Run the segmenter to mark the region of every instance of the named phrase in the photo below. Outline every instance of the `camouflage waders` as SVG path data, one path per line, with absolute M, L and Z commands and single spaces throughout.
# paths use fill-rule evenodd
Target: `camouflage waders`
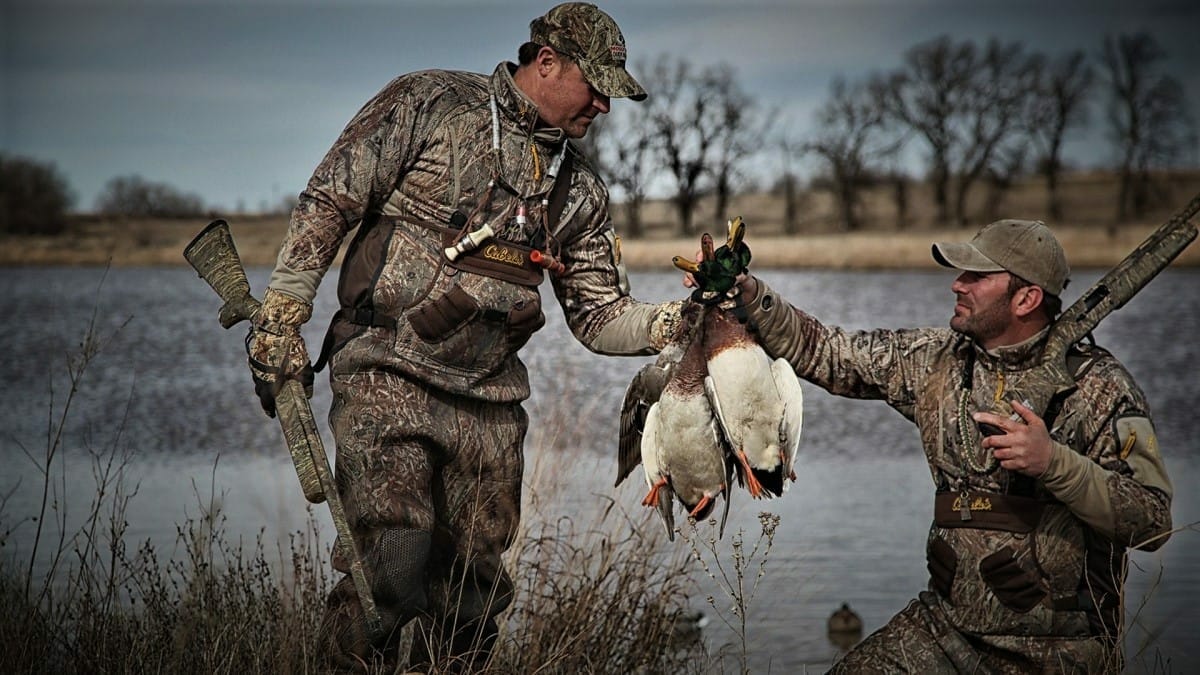
M 830 673 L 837 675 L 874 672 L 909 673 L 916 675 L 950 675 L 961 673 L 1023 675 L 1029 673 L 1044 672 L 1084 674 L 1098 672 L 1097 664 L 1103 664 L 1110 653 L 1099 639 L 1066 640 L 1026 638 L 1007 644 L 1005 648 L 959 632 L 951 623 L 936 592 L 924 591 L 883 627 L 871 634 L 834 665 Z M 1056 664 L 1046 671 L 1040 664 Z
M 536 104 L 515 84 L 515 64 L 499 63 L 491 75 L 432 69 L 398 76 L 362 107 L 327 153 L 300 196 L 268 286 L 308 303 L 341 250 L 346 251 L 338 277 L 338 305 L 317 365 L 329 362 L 335 399 L 330 419 L 338 445 L 336 475 L 349 519 L 372 572 L 376 604 L 393 627 L 418 616 L 453 624 L 430 642 L 460 654 L 478 633 L 482 657 L 495 633 L 493 617 L 509 603 L 510 584 L 498 560 L 517 528 L 525 415 L 519 404 L 530 395 L 528 373 L 517 353 L 543 324 L 542 285 L 548 268 L 553 294 L 574 337 L 595 354 L 647 355 L 661 349 L 679 316 L 679 303 L 647 304 L 632 298 L 608 208 L 608 191 L 595 169 L 560 130 L 542 126 Z M 356 610 L 350 585 L 343 580 L 331 596 L 325 622 L 330 659 L 350 667 L 372 654 L 353 617 Z M 462 245 L 487 226 L 494 234 L 452 259 L 444 250 Z M 534 250 L 559 263 L 552 268 L 534 264 Z
M 432 645 L 443 645 L 448 654 L 423 654 L 426 641 L 420 633 L 414 641 L 413 665 L 454 657 L 469 662 L 485 660 L 498 629 L 493 618 L 511 602 L 512 585 L 499 557 L 512 543 L 518 527 L 526 415 L 519 404 L 485 402 L 437 393 L 394 374 L 377 370 L 333 376 L 334 402 L 329 419 L 339 441 L 336 476 L 341 497 L 373 582 L 375 599 L 390 637 L 383 643 L 369 646 L 362 631 L 361 610 L 348 577 L 341 580 L 329 598 L 323 628 L 332 663 L 341 667 L 354 668 L 358 659 L 371 663 L 373 646 L 388 661 L 394 660 L 400 626 L 414 618 L 428 619 L 424 627 L 432 631 Z M 334 568 L 347 573 L 346 562 L 335 557 Z

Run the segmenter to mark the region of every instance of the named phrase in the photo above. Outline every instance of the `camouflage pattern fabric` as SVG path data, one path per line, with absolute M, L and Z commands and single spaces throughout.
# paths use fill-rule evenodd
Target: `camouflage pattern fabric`
M 441 394 L 391 372 L 336 373 L 333 378 L 334 401 L 329 418 L 339 441 L 335 472 L 340 496 L 374 584 L 376 601 L 393 639 L 372 647 L 362 634 L 361 610 L 348 577 L 341 580 L 330 598 L 323 630 L 333 664 L 351 667 L 358 659 L 393 658 L 399 627 L 412 618 L 425 618 L 445 653 L 418 655 L 418 660 L 470 656 L 483 659 L 497 629 L 493 617 L 508 605 L 513 587 L 499 557 L 515 538 L 520 514 L 520 493 L 523 468 L 522 447 L 528 420 L 520 404 L 498 404 Z M 424 555 L 414 584 L 383 593 L 379 592 L 396 566 L 407 563 L 393 558 Z M 428 550 L 382 550 L 385 536 L 394 533 L 427 533 Z M 334 557 L 334 569 L 349 571 L 347 562 Z M 424 647 L 424 638 L 414 641 Z
M 1012 638 L 1002 646 L 990 643 L 987 639 L 961 633 L 953 623 L 943 607 L 943 602 L 934 591 L 925 591 L 881 628 L 867 637 L 834 665 L 830 672 L 836 675 L 873 672 L 906 673 L 917 675 L 954 675 L 960 673 L 1022 675 L 1041 672 L 1084 675 L 1104 671 L 1095 664 L 1102 664 L 1111 656 L 1102 639 L 1088 639 L 1054 642 L 1032 638 Z
M 372 576 L 373 595 L 384 619 L 394 629 L 417 617 L 433 631 L 432 646 L 458 656 L 473 649 L 483 659 L 496 630 L 493 617 L 507 605 L 511 586 L 499 558 L 510 544 L 518 522 L 525 414 L 518 403 L 529 396 L 528 374 L 517 352 L 544 322 L 538 287 L 457 269 L 444 256 L 446 229 L 473 231 L 488 223 L 496 233 L 482 245 L 498 247 L 495 261 L 503 265 L 509 245 L 532 246 L 552 254 L 565 268 L 550 280 L 574 336 L 595 352 L 610 354 L 652 354 L 651 328 L 678 306 L 642 304 L 631 298 L 608 210 L 608 192 L 591 166 L 557 129 L 539 128 L 537 107 L 514 85 L 512 64 L 501 63 L 492 75 L 429 70 L 397 77 L 356 114 L 314 172 L 292 216 L 269 287 L 309 302 L 349 233 L 358 228 L 340 271 L 338 294 L 342 309 L 332 326 L 331 380 L 335 398 L 330 418 L 337 445 L 336 477 L 345 509 Z M 332 666 L 352 668 L 377 657 L 395 660 L 393 642 L 370 645 L 357 621 L 359 610 L 349 580 L 344 578 L 330 596 L 323 629 Z M 571 153 L 572 167 L 561 216 L 552 228 L 546 216 L 558 153 Z M 492 149 L 494 122 L 499 139 L 498 152 Z
M 1118 595 L 1126 573 L 1122 555 L 1127 547 L 1140 544 L 1149 551 L 1163 544 L 1171 528 L 1171 488 L 1153 434 L 1146 399 L 1125 368 L 1109 353 L 1096 349 L 1079 354 L 1085 365 L 1076 377 L 1077 390 L 1065 399 L 1050 431 L 1055 450 L 1050 469 L 1033 483 L 1031 496 L 1045 504 L 1040 519 L 1028 534 L 965 524 L 946 528 L 935 521 L 929 532 L 931 570 L 940 571 L 923 597 L 937 600 L 913 605 L 846 657 L 861 670 L 890 670 L 887 659 L 940 628 L 931 624 L 930 614 L 988 661 L 996 649 L 1027 660 L 1034 670 L 1072 670 L 1063 664 L 1081 664 L 1089 672 L 1120 669 L 1119 637 L 1122 620 Z M 973 495 L 968 503 L 987 508 L 986 493 L 1007 494 L 1023 479 L 1001 468 L 989 474 L 974 470 L 967 453 L 980 452 L 981 434 L 974 424 L 960 425 L 961 416 L 998 407 L 1007 387 L 1037 363 L 1047 331 L 1019 345 L 986 351 L 948 328 L 853 331 L 827 326 L 782 300 L 760 279 L 758 297 L 747 306 L 748 316 L 769 355 L 786 358 L 802 377 L 839 396 L 883 400 L 917 425 L 937 491 Z M 960 400 L 967 359 L 973 359 L 971 390 Z M 911 672 L 941 672 L 935 664 Z M 1129 429 L 1142 429 L 1140 441 Z M 961 654 L 947 663 L 961 663 Z
M 607 190 L 587 160 L 555 129 L 537 128 L 537 107 L 513 84 L 513 64 L 501 63 L 491 77 L 464 72 L 428 71 L 401 76 L 388 85 L 354 117 L 316 170 L 294 211 L 270 285 L 305 299 L 334 260 L 345 236 L 362 222 L 362 275 L 371 285 L 358 291 L 379 314 L 398 319 L 395 333 L 372 328 L 364 337 L 339 341 L 339 352 L 366 367 L 388 367 L 453 393 L 496 401 L 517 401 L 529 397 L 527 374 L 515 354 L 530 332 L 529 326 L 487 318 L 537 301 L 535 290 L 459 271 L 445 265 L 441 235 L 428 226 L 450 227 L 458 212 L 471 232 L 489 222 L 497 231 L 495 240 L 547 249 L 566 269 L 550 279 L 571 331 L 584 344 L 602 353 L 653 354 L 648 327 L 659 309 L 631 299 L 609 215 Z M 423 339 L 412 331 L 409 318 L 458 286 L 472 298 L 480 311 L 441 341 Z M 574 156 L 570 187 L 558 227 L 546 231 L 544 201 L 555 183 L 548 169 L 563 147 Z M 492 96 L 497 107 L 501 151 L 492 152 Z M 595 345 L 604 329 L 628 337 L 618 344 Z M 362 303 L 346 288 L 340 295 L 344 307 Z M 609 325 L 631 323 L 634 330 L 616 331 Z M 346 329 L 344 337 L 364 332 Z M 516 219 L 522 208 L 526 225 Z

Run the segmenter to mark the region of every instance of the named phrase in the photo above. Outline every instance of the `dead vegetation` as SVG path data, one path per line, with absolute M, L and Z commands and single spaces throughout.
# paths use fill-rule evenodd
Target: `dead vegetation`
M 1144 237 L 1200 191 L 1200 172 L 1176 172 L 1158 179 L 1155 205 L 1141 221 L 1117 222 L 1114 218 L 1118 180 L 1109 172 L 1076 172 L 1063 177 L 1059 190 L 1065 221 L 1048 220 L 1046 191 L 1040 179 L 1031 177 L 1017 182 L 995 205 L 983 189 L 973 190 L 969 203 L 976 222 L 964 228 L 937 226 L 929 185 L 915 182 L 907 183 L 903 216 L 896 207 L 895 185 L 878 185 L 865 190 L 860 206 L 863 228 L 849 233 L 843 229 L 831 192 L 812 189 L 802 194 L 797 235 L 783 234 L 784 198 L 770 193 L 743 194 L 732 198 L 727 216 L 714 215 L 712 197 L 700 201 L 698 222 L 707 223 L 704 229 L 720 235 L 726 218 L 740 214 L 748 224 L 748 241 L 754 252 L 757 268 L 802 268 L 868 269 L 932 267 L 928 248 L 933 240 L 969 238 L 978 225 L 1005 217 L 1046 220 L 1060 237 L 1074 268 L 1109 267 L 1133 249 Z M 0 265 L 156 266 L 184 264 L 182 249 L 208 220 L 115 220 L 83 215 L 75 219 L 65 234 L 56 237 L 4 236 L 0 239 Z M 661 200 L 645 203 L 641 213 L 644 236 L 622 240 L 623 260 L 629 268 L 669 271 L 671 256 L 694 253 L 696 241 L 677 237 L 679 227 L 671 203 Z M 277 248 L 288 224 L 285 216 L 226 215 L 244 263 L 250 266 L 273 266 Z M 1200 266 L 1200 247 L 1189 247 L 1174 264 Z M 622 207 L 615 203 L 613 216 L 618 234 L 622 234 Z

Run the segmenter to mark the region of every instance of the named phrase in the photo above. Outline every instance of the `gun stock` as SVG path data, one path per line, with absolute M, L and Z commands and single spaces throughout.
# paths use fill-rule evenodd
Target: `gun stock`
M 218 318 L 222 327 L 228 329 L 240 321 L 253 319 L 260 306 L 260 302 L 251 296 L 249 283 L 226 221 L 218 219 L 213 221 L 184 248 L 184 256 L 199 275 L 218 295 L 225 303 L 220 309 Z
M 1011 379 L 1006 399 L 1027 399 L 1036 413 L 1043 416 L 1055 398 L 1068 392 L 1074 387 L 1074 380 L 1067 366 L 1066 357 L 1070 347 L 1089 334 L 1107 316 L 1124 305 L 1177 257 L 1197 237 L 1197 228 L 1190 221 L 1200 210 L 1200 193 L 1157 229 L 1132 252 L 1082 294 L 1080 298 L 1064 311 L 1051 326 L 1040 365 Z
M 1156 230 L 1132 252 L 1090 288 L 1057 319 L 1051 331 L 1050 344 L 1054 351 L 1065 352 L 1067 348 L 1091 332 L 1104 317 L 1123 306 L 1184 250 L 1197 237 L 1197 228 L 1190 221 L 1200 210 L 1200 193 Z

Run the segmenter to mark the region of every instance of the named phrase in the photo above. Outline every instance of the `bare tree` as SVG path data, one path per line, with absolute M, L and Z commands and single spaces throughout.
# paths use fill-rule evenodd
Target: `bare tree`
M 1020 43 L 1003 43 L 990 39 L 980 54 L 978 66 L 973 69 L 964 93 L 961 115 L 961 139 L 952 169 L 958 177 L 955 194 L 955 216 L 961 226 L 968 223 L 967 200 L 970 189 L 985 173 L 991 171 L 994 175 L 1013 174 L 1021 168 L 1025 154 L 1024 124 L 1035 93 L 1035 88 L 1042 65 L 1042 56 L 1025 54 Z M 993 190 L 1006 187 L 1012 180 L 992 182 Z
M 1182 156 L 1189 143 L 1194 143 L 1195 133 L 1193 123 L 1189 116 L 1182 86 L 1175 78 L 1158 72 L 1157 64 L 1165 57 L 1165 52 L 1153 37 L 1145 33 L 1105 37 L 1100 57 L 1108 95 L 1107 114 L 1112 142 L 1118 148 L 1120 188 L 1116 213 L 1118 221 L 1143 214 L 1148 206 L 1150 189 L 1150 172 L 1152 168 L 1170 166 Z
M 642 208 L 647 198 L 647 190 L 657 149 L 652 117 L 653 110 L 648 102 L 637 102 L 615 108 L 606 116 L 595 121 L 586 137 L 576 142 L 595 165 L 607 184 L 619 193 L 625 220 L 622 224 L 629 237 L 640 237 L 643 233 Z
M 199 196 L 193 193 L 185 193 L 165 183 L 148 181 L 137 175 L 111 178 L 97 199 L 97 209 L 103 214 L 139 217 L 161 217 L 168 218 L 200 216 L 204 214 L 203 202 Z
M 884 121 L 884 109 L 876 103 L 875 96 L 867 85 L 850 86 L 840 76 L 831 83 L 831 97 L 817 113 L 818 132 L 815 138 L 804 146 L 805 150 L 817 154 L 826 164 L 843 225 L 846 230 L 856 230 L 862 225 L 858 213 L 860 191 L 869 173 L 869 157 L 889 154 L 892 150 L 881 137 Z
M 709 67 L 694 75 L 688 62 L 681 60 L 673 62 L 663 55 L 655 66 L 650 77 L 656 96 L 651 99 L 654 109 L 652 120 L 665 163 L 675 182 L 675 192 L 672 199 L 683 236 L 691 234 L 695 209 L 706 188 L 706 179 L 711 177 L 715 153 L 725 132 L 727 100 L 734 90 L 730 83 L 732 72 L 727 66 Z
M 784 209 L 783 210 L 783 234 L 792 235 L 799 232 L 799 212 L 802 199 L 798 187 L 799 181 L 794 167 L 795 161 L 803 152 L 803 146 L 785 135 L 780 138 L 778 145 L 781 157 L 782 174 L 777 184 L 777 189 L 782 192 Z
M 735 191 L 748 176 L 746 160 L 760 151 L 771 126 L 775 113 L 771 111 L 760 113 L 759 109 L 750 104 L 751 99 L 744 94 L 737 84 L 729 67 L 718 67 L 719 77 L 714 80 L 712 85 L 717 94 L 716 99 L 720 105 L 718 130 L 711 168 L 712 183 L 715 196 L 714 215 L 716 221 L 721 222 L 729 218 L 728 205 Z
M 954 126 L 955 120 L 961 113 L 977 60 L 975 46 L 968 42 L 956 43 L 945 36 L 909 48 L 900 69 L 888 75 L 877 76 L 872 88 L 880 93 L 879 99 L 890 118 L 909 128 L 928 145 L 929 179 L 932 184 L 937 220 L 944 223 L 949 220 L 949 183 L 951 175 L 951 158 L 957 142 Z
M 66 214 L 74 202 L 74 198 L 66 180 L 54 164 L 40 162 L 29 158 L 0 154 L 0 233 L 56 235 L 66 229 Z
M 1037 166 L 1045 180 L 1047 192 L 1047 212 L 1054 221 L 1062 220 L 1062 213 L 1058 187 L 1062 167 L 1062 146 L 1070 129 L 1086 125 L 1088 121 L 1087 98 L 1095 75 L 1082 50 L 1076 50 L 1050 60 L 1041 71 L 1035 90 L 1036 94 L 1030 112 L 1029 135 L 1037 149 Z
M 1015 143 L 999 149 L 985 170 L 985 174 L 988 190 L 984 210 L 987 220 L 992 221 L 1001 218 L 1000 212 L 1003 199 L 1025 167 L 1029 145 L 1025 143 Z

